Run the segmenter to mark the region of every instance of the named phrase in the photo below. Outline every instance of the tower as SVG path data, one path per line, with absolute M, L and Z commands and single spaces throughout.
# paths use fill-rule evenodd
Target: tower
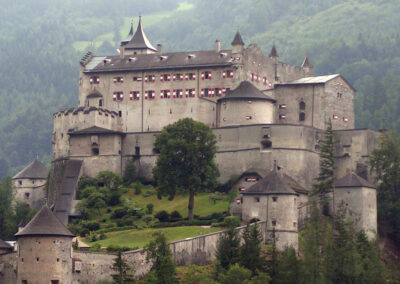
M 33 283 L 37 284 L 44 283 L 59 284 L 64 283 L 68 284 L 72 283 L 72 238 L 75 236 L 60 222 L 46 204 L 22 230 L 15 235 L 18 240 L 18 258 L 17 263 L 18 267 L 17 278 L 17 283 Z
M 309 75 L 311 76 L 312 74 L 313 69 L 313 65 L 312 65 L 308 56 L 306 56 L 301 66 L 308 74 Z
M 242 52 L 244 47 L 244 43 L 242 39 L 241 35 L 239 31 L 237 31 L 233 40 L 231 44 L 232 46 L 232 53 L 238 53 Z

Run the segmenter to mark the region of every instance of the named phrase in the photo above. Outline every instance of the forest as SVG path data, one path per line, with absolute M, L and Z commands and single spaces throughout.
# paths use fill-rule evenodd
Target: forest
M 66 0 L 58 3 L 48 0 L 12 1 L 0 0 L 1 9 L 0 44 L 2 50 L 0 57 L 0 176 L 13 175 L 37 155 L 49 165 L 51 153 L 52 113 L 77 104 L 78 78 L 78 61 L 88 49 L 97 54 L 114 54 L 120 41 L 128 35 L 131 20 L 136 26 L 138 17 L 142 15 L 146 33 L 153 44 L 162 43 L 165 51 L 212 49 L 215 39 L 222 40 L 222 48 L 228 48 L 236 30 L 240 30 L 246 44 L 257 43 L 264 53 L 268 53 L 273 43 L 277 46 L 281 61 L 293 64 L 300 65 L 305 55 L 309 55 L 314 66 L 314 74 L 341 73 L 357 90 L 355 99 L 356 127 L 378 129 L 383 127 L 396 131 L 400 131 L 400 31 L 400 3 L 395 0 L 328 0 L 324 1 L 306 0 L 230 0 L 155 0 L 149 1 L 129 0 L 88 0 L 84 1 Z

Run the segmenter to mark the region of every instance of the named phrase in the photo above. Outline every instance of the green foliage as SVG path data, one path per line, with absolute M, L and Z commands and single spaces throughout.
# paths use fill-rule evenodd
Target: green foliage
M 112 172 L 110 171 L 102 171 L 97 174 L 96 179 L 98 180 L 99 184 L 101 184 L 105 187 L 110 188 L 108 189 L 114 190 L 118 188 L 121 184 L 122 183 L 122 179 L 120 175 Z
M 332 125 L 330 118 L 326 124 L 326 130 L 319 144 L 320 148 L 320 159 L 319 161 L 320 169 L 318 177 L 314 180 L 317 182 L 313 185 L 314 189 L 313 195 L 318 195 L 322 205 L 326 206 L 328 201 L 327 194 L 332 191 L 335 178 L 334 172 L 335 168 L 334 143 L 334 139 Z
M 117 256 L 114 261 L 113 265 L 113 269 L 116 273 L 111 275 L 114 281 L 114 283 L 119 284 L 132 283 L 134 279 L 133 275 L 134 271 L 126 262 L 126 260 L 122 258 L 122 254 L 120 250 Z
M 224 218 L 224 222 L 226 226 L 231 227 L 238 227 L 240 224 L 240 218 L 237 216 L 228 216 Z
M 173 219 L 178 219 L 182 218 L 182 216 L 179 212 L 175 210 L 175 211 L 172 212 L 170 216 L 172 220 Z
M 186 118 L 180 120 L 173 124 L 166 126 L 156 138 L 155 147 L 160 150 L 156 165 L 153 170 L 154 177 L 158 186 L 158 196 L 167 195 L 172 199 L 175 195 L 177 191 L 185 191 L 189 192 L 188 216 L 191 221 L 194 216 L 194 197 L 196 192 L 214 189 L 217 183 L 217 178 L 219 174 L 218 169 L 214 161 L 214 157 L 216 152 L 216 139 L 211 129 L 203 123 L 197 122 L 190 118 Z
M 125 185 L 129 185 L 135 182 L 137 178 L 136 172 L 136 168 L 134 162 L 131 160 L 129 160 L 126 164 L 124 173 L 123 178 L 123 182 Z
M 97 252 L 101 251 L 101 247 L 100 244 L 94 244 L 94 245 L 90 247 L 89 251 L 93 252 Z
M 135 184 L 134 187 L 135 192 L 134 190 L 135 195 L 138 195 L 142 193 L 142 192 L 141 188 L 139 184 Z
M 222 280 L 221 283 L 226 284 L 242 284 L 246 281 L 250 279 L 252 275 L 252 271 L 243 267 L 242 267 L 237 263 L 229 267 L 229 269 L 226 273 L 226 274 L 222 276 Z
M 146 206 L 148 214 L 152 214 L 153 213 L 154 205 L 151 203 L 147 204 Z
M 262 270 L 264 260 L 261 256 L 261 245 L 263 240 L 260 231 L 258 224 L 249 225 L 248 223 L 242 235 L 243 243 L 240 248 L 240 262 L 241 266 L 250 270 L 254 275 L 257 270 Z
M 274 283 L 278 284 L 295 283 L 300 279 L 300 261 L 301 260 L 297 259 L 296 252 L 293 247 L 289 247 L 284 250 L 280 255 L 278 261 L 276 274 L 274 278 Z
M 230 226 L 227 231 L 222 234 L 219 239 L 217 245 L 216 258 L 219 264 L 224 270 L 228 270 L 231 265 L 237 263 L 239 259 L 240 254 L 239 253 L 240 239 L 234 226 Z
M 153 216 L 158 219 L 162 222 L 167 221 L 170 217 L 170 215 L 164 210 L 158 212 Z
M 146 255 L 146 261 L 152 263 L 151 271 L 153 271 L 156 279 L 155 283 L 160 284 L 170 284 L 179 283 L 176 277 L 176 270 L 174 261 L 168 244 L 165 236 L 161 233 L 156 233 L 153 240 L 145 247 L 144 252 Z
M 376 174 L 376 178 L 379 182 L 378 189 L 378 219 L 387 224 L 386 229 L 391 237 L 398 242 L 400 241 L 400 138 L 393 133 L 389 132 L 384 132 L 380 138 L 380 145 L 371 153 L 370 162 L 372 171 Z
M 12 238 L 15 228 L 15 224 L 13 220 L 13 211 L 11 206 L 14 194 L 13 189 L 11 177 L 5 177 L 0 184 L 0 239 L 7 239 Z

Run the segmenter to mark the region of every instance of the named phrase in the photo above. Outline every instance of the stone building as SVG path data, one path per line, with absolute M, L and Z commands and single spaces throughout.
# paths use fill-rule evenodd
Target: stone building
M 37 159 L 39 158 L 35 158 L 35 160 L 13 177 L 13 183 L 16 191 L 15 194 L 15 200 L 20 201 L 26 203 L 31 207 L 37 209 L 41 208 L 44 203 L 44 199 L 46 194 L 45 190 L 45 186 L 48 175 L 48 168 Z
M 72 283 L 72 239 L 74 236 L 57 218 L 49 208 L 45 205 L 23 229 L 15 235 L 18 239 L 17 284 L 26 284 L 30 283 L 35 284 L 49 283 L 54 284 L 68 284 Z
M 0 239 L 0 254 L 5 254 L 9 253 L 13 251 L 13 247 L 7 243 Z
M 319 143 L 326 127 L 326 121 L 332 121 L 336 145 L 336 175 L 338 180 L 351 172 L 355 172 L 367 180 L 373 182 L 368 173 L 368 157 L 377 144 L 378 132 L 365 129 L 354 129 L 354 88 L 340 75 L 314 76 L 311 61 L 307 56 L 300 66 L 291 66 L 280 61 L 277 50 L 274 45 L 267 57 L 255 43 L 246 46 L 239 32 L 235 34 L 229 50 L 221 50 L 221 42 L 215 41 L 213 50 L 177 52 L 163 52 L 162 45 L 153 46 L 145 35 L 140 18 L 138 27 L 130 40 L 121 42 L 120 55 L 106 56 L 96 56 L 89 52 L 80 60 L 79 73 L 79 103 L 77 107 L 59 111 L 53 115 L 54 125 L 52 137 L 52 182 L 49 186 L 49 202 L 55 204 L 57 216 L 66 224 L 76 202 L 76 185 L 80 176 L 95 176 L 99 171 L 108 170 L 122 174 L 128 161 L 135 161 L 138 176 L 150 181 L 158 153 L 154 146 L 156 137 L 163 127 L 188 116 L 211 127 L 217 139 L 216 161 L 221 174 L 220 181 L 225 182 L 234 176 L 240 176 L 252 169 L 260 169 L 260 173 L 269 173 L 277 162 L 284 180 L 298 188 L 296 194 L 279 200 L 296 198 L 297 206 L 291 201 L 289 208 L 297 208 L 297 221 L 290 219 L 290 224 L 303 222 L 306 216 L 307 195 L 319 170 Z M 249 212 L 242 209 L 241 196 L 232 210 L 234 214 L 243 215 L 247 221 Z M 74 177 L 74 182 L 68 182 L 68 201 L 59 184 L 69 176 Z M 79 167 L 72 166 L 72 161 L 79 163 Z M 262 180 L 268 177 L 264 174 L 259 174 Z M 258 208 L 264 213 L 267 208 Z

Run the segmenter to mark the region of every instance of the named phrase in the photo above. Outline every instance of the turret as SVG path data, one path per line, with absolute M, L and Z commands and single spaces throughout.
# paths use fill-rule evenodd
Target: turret
M 275 81 L 277 82 L 279 81 L 278 68 L 279 56 L 276 49 L 275 45 L 274 43 L 269 54 L 269 58 L 270 58 L 274 61 L 274 65 Z
M 244 47 L 244 43 L 240 34 L 238 30 L 231 44 L 232 46 L 232 52 L 235 53 L 239 53 L 243 51 Z
M 139 17 L 139 21 L 137 29 L 131 40 L 121 42 L 120 51 L 121 56 L 129 55 L 142 54 L 147 54 L 156 53 L 157 49 L 152 46 L 152 45 L 145 34 L 142 26 L 141 17 Z M 133 32 L 133 24 L 131 24 L 131 29 L 129 33 L 129 37 Z
M 308 74 L 308 75 L 312 75 L 313 71 L 313 65 L 312 65 L 308 56 L 306 56 L 301 66 Z

